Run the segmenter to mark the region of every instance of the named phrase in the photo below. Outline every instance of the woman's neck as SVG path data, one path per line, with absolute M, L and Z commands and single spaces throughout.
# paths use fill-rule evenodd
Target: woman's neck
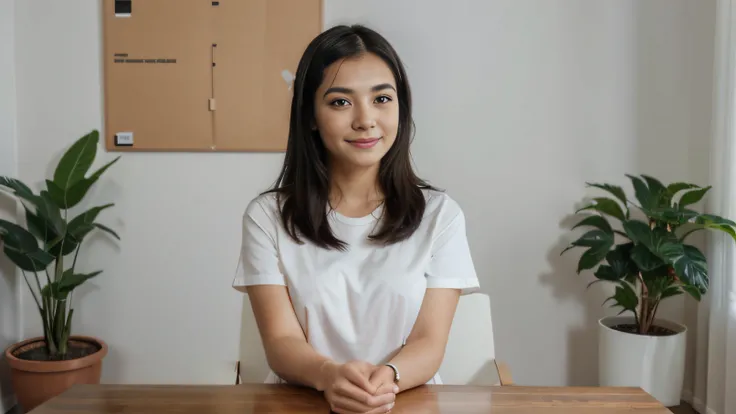
M 367 168 L 342 168 L 338 166 L 331 167 L 330 190 L 330 194 L 329 198 L 332 208 L 344 215 L 354 217 L 360 217 L 369 214 L 383 202 L 383 195 L 378 180 L 378 166 Z

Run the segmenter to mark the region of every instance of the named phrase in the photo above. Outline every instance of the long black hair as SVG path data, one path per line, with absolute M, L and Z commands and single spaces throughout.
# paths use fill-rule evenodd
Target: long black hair
M 380 229 L 369 237 L 373 240 L 386 244 L 396 243 L 410 237 L 421 223 L 426 204 L 422 189 L 433 188 L 415 174 L 411 164 L 410 147 L 414 130 L 412 115 L 411 91 L 403 64 L 391 44 L 378 33 L 361 25 L 339 25 L 323 32 L 310 42 L 299 62 L 293 86 L 288 143 L 283 165 L 274 187 L 267 192 L 277 192 L 282 222 L 289 235 L 300 244 L 304 238 L 321 247 L 344 249 L 346 244 L 334 236 L 327 219 L 330 185 L 327 151 L 317 131 L 313 129 L 315 115 L 314 100 L 317 89 L 322 84 L 325 69 L 335 61 L 371 53 L 381 58 L 391 69 L 397 85 L 399 112 L 399 123 L 396 140 L 380 162 L 378 181 L 384 197 Z

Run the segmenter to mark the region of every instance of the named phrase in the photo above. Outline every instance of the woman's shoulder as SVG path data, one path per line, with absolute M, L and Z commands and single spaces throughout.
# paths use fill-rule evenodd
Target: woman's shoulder
M 439 218 L 451 220 L 459 215 L 463 215 L 463 211 L 459 203 L 446 192 L 444 191 L 430 188 L 423 190 L 426 202 L 425 211 L 424 215 L 425 219 Z
M 280 215 L 279 202 L 279 195 L 275 192 L 267 192 L 258 195 L 249 201 L 245 209 L 244 216 L 256 222 L 262 226 L 268 223 L 277 223 Z

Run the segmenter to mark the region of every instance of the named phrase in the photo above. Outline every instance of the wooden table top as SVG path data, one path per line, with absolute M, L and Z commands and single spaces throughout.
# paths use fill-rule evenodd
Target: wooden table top
M 52 414 L 63 413 L 90 414 L 114 413 L 159 414 L 163 413 L 192 414 L 215 413 L 222 414 L 281 413 L 328 414 L 329 408 L 321 394 L 315 391 L 286 385 L 243 384 L 239 385 L 77 385 L 33 410 L 31 414 Z M 533 387 L 516 386 L 488 387 L 441 385 L 426 385 L 399 394 L 392 413 L 433 414 L 437 413 L 548 414 L 621 414 L 635 411 L 640 414 L 671 414 L 668 410 L 649 395 L 637 388 Z

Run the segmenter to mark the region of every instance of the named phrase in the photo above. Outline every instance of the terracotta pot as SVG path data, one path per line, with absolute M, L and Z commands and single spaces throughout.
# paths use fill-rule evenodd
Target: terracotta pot
M 72 336 L 69 341 L 71 347 L 72 343 L 100 348 L 97 352 L 80 358 L 61 361 L 34 361 L 19 359 L 16 355 L 34 348 L 45 346 L 45 342 L 43 337 L 32 338 L 10 346 L 4 353 L 11 369 L 11 383 L 22 412 L 27 412 L 32 410 L 37 406 L 55 396 L 60 394 L 75 384 L 98 384 L 100 381 L 102 362 L 108 351 L 107 343 L 97 338 L 84 336 Z

